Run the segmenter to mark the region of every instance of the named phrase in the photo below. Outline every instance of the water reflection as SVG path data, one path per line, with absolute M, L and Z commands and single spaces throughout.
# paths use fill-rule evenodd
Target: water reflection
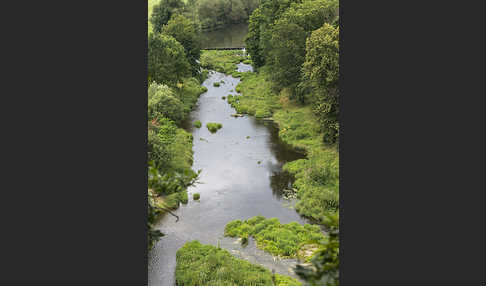
M 207 32 L 202 32 L 202 48 L 239 48 L 245 46 L 244 40 L 248 31 L 248 24 L 243 23 L 229 26 L 218 30 Z

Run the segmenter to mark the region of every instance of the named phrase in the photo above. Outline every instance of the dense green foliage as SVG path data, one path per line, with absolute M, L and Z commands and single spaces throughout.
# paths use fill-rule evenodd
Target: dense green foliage
M 194 193 L 193 196 L 193 200 L 199 200 L 200 198 L 200 194 L 198 193 Z
M 176 257 L 177 263 L 175 277 L 178 286 L 275 286 L 299 286 L 301 283 L 290 277 L 277 274 L 273 275 L 270 271 L 261 266 L 252 264 L 244 260 L 238 259 L 225 250 L 209 245 L 204 245 L 195 240 L 187 243 L 177 251 Z
M 178 122 L 182 120 L 184 115 L 183 109 L 183 105 L 179 98 L 178 99 L 170 87 L 166 85 L 153 82 L 150 85 L 148 89 L 148 118 L 150 119 L 166 117 L 174 121 L 174 122 Z
M 327 217 L 325 223 L 329 229 L 328 234 L 329 238 L 326 242 L 323 247 L 311 260 L 311 266 L 297 265 L 295 272 L 312 286 L 339 286 L 339 266 L 340 262 L 339 257 L 339 215 L 335 214 Z
M 202 124 L 200 120 L 196 120 L 198 121 L 195 121 L 193 125 L 197 128 L 199 128 L 203 125 Z
M 198 59 L 200 58 L 201 48 L 201 43 L 199 26 L 193 21 L 181 15 L 174 15 L 162 29 L 162 33 L 169 35 L 175 38 L 184 48 L 187 59 L 191 67 L 192 73 L 193 75 L 197 75 L 199 68 Z
M 197 62 L 200 54 L 200 42 L 198 32 L 199 26 L 191 20 L 185 18 L 180 15 L 183 11 L 182 1 L 170 0 L 162 0 L 156 5 L 153 1 L 149 2 L 149 14 L 153 10 L 153 16 L 151 20 L 155 33 L 150 31 L 152 26 L 149 24 L 148 55 L 148 77 L 150 85 L 147 91 L 148 101 L 148 159 L 150 163 L 149 168 L 149 201 L 148 210 L 149 214 L 148 231 L 149 249 L 161 237 L 161 233 L 153 228 L 153 224 L 157 216 L 178 207 L 180 203 L 188 203 L 187 187 L 195 183 L 199 175 L 191 169 L 193 157 L 192 144 L 192 135 L 181 128 L 182 122 L 196 104 L 199 95 L 208 90 L 199 84 L 207 77 L 207 71 L 199 74 L 199 66 Z
M 222 124 L 218 123 L 207 123 L 206 126 L 211 133 L 214 133 L 218 131 L 218 130 L 222 128 Z
M 149 79 L 161 83 L 176 84 L 181 78 L 189 76 L 191 72 L 189 63 L 187 60 L 184 48 L 176 39 L 171 36 L 155 33 L 157 34 L 150 34 L 148 41 L 148 73 Z
M 313 109 L 319 120 L 324 142 L 331 144 L 339 142 L 339 55 L 338 0 L 262 0 L 261 4 L 250 17 L 249 30 L 246 41 L 247 48 L 253 62 L 256 67 L 268 66 L 269 73 L 266 78 L 270 79 L 272 88 L 277 92 L 289 88 L 288 96 L 291 100 L 296 98 L 302 103 L 311 102 Z
M 258 5 L 259 0 L 196 0 L 195 8 L 202 27 L 205 30 L 210 30 L 219 28 L 233 24 L 246 22 L 251 14 Z
M 272 27 L 272 36 L 269 43 L 269 51 L 266 60 L 272 70 L 272 79 L 278 86 L 287 87 L 296 87 L 300 80 L 301 76 L 300 71 L 305 59 L 306 51 L 305 47 L 307 37 L 309 37 L 311 32 L 319 28 L 325 23 L 330 23 L 338 16 L 338 4 L 337 0 L 305 0 L 301 3 L 291 5 L 289 9 L 284 12 Z
M 171 18 L 173 14 L 180 12 L 184 6 L 184 2 L 181 0 L 160 0 L 160 2 L 152 7 L 152 13 L 149 19 L 152 25 L 154 32 L 159 33 L 162 31 L 163 26 L 167 24 Z
M 306 47 L 306 57 L 303 66 L 303 75 L 304 77 L 303 86 L 309 86 L 316 98 L 314 99 L 315 111 L 318 116 L 324 136 L 324 140 L 328 143 L 334 143 L 338 141 L 339 135 L 339 27 L 335 28 L 329 24 L 325 23 L 322 27 L 314 31 L 307 40 Z
M 161 173 L 155 165 L 153 161 L 150 161 L 148 171 L 148 184 L 149 188 L 148 193 L 148 210 L 147 229 L 148 249 L 152 248 L 158 239 L 164 235 L 158 230 L 154 229 L 154 224 L 158 215 L 170 209 L 176 208 L 180 201 L 187 204 L 187 192 L 184 190 L 189 186 L 194 184 L 198 176 L 193 172 L 187 172 L 180 174 L 167 172 Z M 168 200 L 161 200 L 161 195 L 165 195 Z
M 235 220 L 228 223 L 225 228 L 225 236 L 247 238 L 252 235 L 255 239 L 258 247 L 272 254 L 284 257 L 297 257 L 299 250 L 307 245 L 318 244 L 324 244 L 325 238 L 320 229 L 317 225 L 306 224 L 303 226 L 297 222 L 293 222 L 288 224 L 281 224 L 277 218 L 266 219 L 264 216 L 255 216 L 245 221 Z

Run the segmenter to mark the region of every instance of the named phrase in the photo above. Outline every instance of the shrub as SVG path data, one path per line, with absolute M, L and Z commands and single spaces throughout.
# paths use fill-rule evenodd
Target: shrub
M 200 194 L 198 193 L 194 193 L 193 196 L 194 201 L 195 200 L 199 200 L 200 198 Z
M 216 132 L 220 129 L 222 128 L 222 124 L 218 123 L 207 123 L 206 125 L 208 129 L 211 133 L 215 133 Z
M 227 98 L 224 96 L 222 96 L 222 99 L 225 100 Z
M 214 82 L 213 85 L 215 87 L 219 87 L 220 86 L 220 82 Z
M 196 120 L 198 121 L 195 121 L 193 125 L 197 128 L 199 128 L 203 125 L 202 124 L 200 120 Z

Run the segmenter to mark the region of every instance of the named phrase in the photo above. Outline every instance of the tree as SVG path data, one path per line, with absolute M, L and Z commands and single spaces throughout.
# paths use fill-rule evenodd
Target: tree
M 200 30 L 197 24 L 193 21 L 181 15 L 176 15 L 171 18 L 171 20 L 163 27 L 162 31 L 164 34 L 169 35 L 175 38 L 184 48 L 188 61 L 191 66 L 192 74 L 195 75 L 199 72 L 199 65 L 197 61 L 199 60 L 201 52 L 201 45 Z
M 336 28 L 326 23 L 322 27 L 314 31 L 307 40 L 306 45 L 306 55 L 302 70 L 303 72 L 303 81 L 310 86 L 313 91 L 315 97 L 314 102 L 314 110 L 319 119 L 324 136 L 324 142 L 329 143 L 338 142 L 339 138 L 339 27 Z
M 330 214 L 326 217 L 326 221 L 325 223 L 328 228 L 328 239 L 323 247 L 311 260 L 312 267 L 307 266 L 297 265 L 295 269 L 296 274 L 308 282 L 308 285 L 315 286 L 339 286 L 339 267 L 340 263 L 339 256 L 339 213 Z
M 150 20 L 153 26 L 153 30 L 157 33 L 161 32 L 164 25 L 166 25 L 171 18 L 174 13 L 181 11 L 184 6 L 184 2 L 180 0 L 161 0 L 158 4 L 153 7 L 152 15 Z
M 190 75 L 190 65 L 187 60 L 184 48 L 178 41 L 171 36 L 157 33 L 153 33 L 149 35 L 148 44 L 148 73 L 149 79 L 157 82 L 158 83 L 175 84 L 183 78 Z
M 338 4 L 337 0 L 304 0 L 302 3 L 294 4 L 290 6 L 274 24 L 271 31 L 271 37 L 266 60 L 274 72 L 272 78 L 279 86 L 284 87 L 291 86 L 295 92 L 296 83 L 300 82 L 302 64 L 304 63 L 306 50 L 306 39 L 312 32 L 320 27 L 325 23 L 330 23 L 338 16 Z
M 184 114 L 184 110 L 183 103 L 176 96 L 171 89 L 171 88 L 166 85 L 153 82 L 148 89 L 148 116 L 149 120 L 165 117 L 170 119 L 177 123 L 179 123 L 183 118 Z
M 254 64 L 256 67 L 260 67 L 264 65 L 269 51 L 269 44 L 272 33 L 271 28 L 274 23 L 282 14 L 282 13 L 288 9 L 292 3 L 300 3 L 302 0 L 261 0 L 260 4 L 257 9 L 255 9 L 250 17 L 249 24 L 249 32 L 246 41 L 246 46 Z

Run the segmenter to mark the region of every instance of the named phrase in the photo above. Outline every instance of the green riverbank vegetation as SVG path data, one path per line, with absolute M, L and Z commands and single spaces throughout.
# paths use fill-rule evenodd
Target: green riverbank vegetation
M 211 133 L 215 133 L 216 132 L 220 129 L 222 128 L 222 124 L 218 123 L 207 123 L 206 125 L 208 129 Z
M 203 285 L 208 286 L 212 285 L 231 286 L 297 286 L 302 285 L 300 282 L 288 276 L 273 274 L 268 270 L 263 267 L 235 257 L 227 251 L 210 245 L 204 245 L 195 240 L 187 243 L 177 251 L 176 259 L 177 263 L 175 277 L 178 286 L 198 286 Z
M 148 187 L 148 245 L 150 249 L 162 235 L 161 231 L 154 230 L 153 225 L 157 217 L 167 212 L 177 217 L 171 210 L 177 209 L 180 203 L 188 203 L 187 188 L 197 182 L 198 174 L 191 169 L 193 161 L 193 153 L 192 148 L 193 140 L 192 135 L 181 128 L 189 113 L 194 108 L 200 94 L 208 90 L 200 84 L 207 77 L 208 71 L 202 73 L 198 62 L 200 58 L 200 35 L 199 24 L 181 14 L 181 5 L 176 1 L 169 1 L 161 0 L 156 4 L 154 0 L 149 2 L 149 14 L 158 15 L 156 21 L 151 21 L 149 26 L 148 47 L 148 76 L 149 86 L 147 91 L 148 101 L 147 109 L 148 119 Z M 169 3 L 165 7 L 162 3 Z M 167 17 L 158 17 L 163 14 Z
M 285 258 L 299 258 L 306 261 L 309 258 L 318 250 L 320 245 L 324 244 L 326 238 L 319 227 L 320 226 L 308 224 L 302 225 L 296 222 L 285 224 L 281 224 L 277 218 L 273 218 L 267 219 L 262 216 L 256 216 L 244 221 L 238 220 L 231 221 L 227 224 L 224 231 L 224 236 L 237 237 L 247 240 L 251 235 L 255 239 L 258 247 L 263 250 L 271 254 Z
M 201 54 L 201 67 L 211 70 L 215 70 L 222 73 L 229 74 L 233 74 L 237 68 L 237 64 L 241 62 L 246 59 L 241 50 L 204 50 Z

